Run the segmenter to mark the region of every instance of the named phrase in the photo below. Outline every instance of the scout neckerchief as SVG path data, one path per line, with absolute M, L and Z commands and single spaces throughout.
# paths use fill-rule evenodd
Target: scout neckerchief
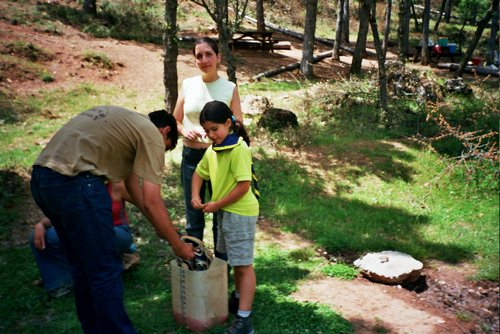
M 235 133 L 230 133 L 224 140 L 221 144 L 212 144 L 212 148 L 215 152 L 232 149 L 240 144 L 244 140 Z M 253 163 L 251 167 L 252 176 L 252 180 L 251 184 L 252 186 L 252 190 L 256 198 L 259 199 L 260 197 L 260 193 L 259 189 L 258 180 L 255 173 Z

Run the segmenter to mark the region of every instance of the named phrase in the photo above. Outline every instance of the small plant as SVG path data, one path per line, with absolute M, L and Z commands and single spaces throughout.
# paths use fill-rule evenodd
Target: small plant
M 49 51 L 42 48 L 32 43 L 27 43 L 23 41 L 17 41 L 11 42 L 6 44 L 3 48 L 2 53 L 7 54 L 13 55 L 27 59 L 31 61 L 40 61 L 49 60 L 53 59 L 54 55 Z
M 88 50 L 84 52 L 83 56 L 83 60 L 97 66 L 108 69 L 113 69 L 114 65 L 107 55 L 105 53 L 96 51 Z
M 111 34 L 110 30 L 108 27 L 97 24 L 92 24 L 84 27 L 82 30 L 85 33 L 90 34 L 96 37 L 101 38 L 109 37 Z
M 351 280 L 357 277 L 359 273 L 359 270 L 348 265 L 339 263 L 334 264 L 326 266 L 322 269 L 322 272 L 328 276 L 335 277 L 346 280 Z
M 467 322 L 472 320 L 472 315 L 467 312 L 459 310 L 457 310 L 455 314 L 456 314 L 457 319 L 464 322 Z
M 55 79 L 52 74 L 48 72 L 44 72 L 41 77 L 42 81 L 47 83 L 52 82 L 55 80 Z
M 307 261 L 315 256 L 315 252 L 314 249 L 309 247 L 310 248 L 306 248 L 293 250 L 289 253 L 290 258 L 297 261 Z

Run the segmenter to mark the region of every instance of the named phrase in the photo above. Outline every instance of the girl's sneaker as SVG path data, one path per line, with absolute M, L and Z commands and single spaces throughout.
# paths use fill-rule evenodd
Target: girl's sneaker
M 225 334 L 254 334 L 254 330 L 252 325 L 251 316 L 245 318 L 238 316 L 237 315 L 235 319 L 233 322 L 230 327 L 226 330 Z

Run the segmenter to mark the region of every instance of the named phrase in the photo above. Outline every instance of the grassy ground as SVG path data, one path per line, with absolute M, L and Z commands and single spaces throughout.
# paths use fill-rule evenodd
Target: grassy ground
M 436 260 L 452 263 L 475 263 L 479 269 L 479 277 L 498 280 L 498 197 L 491 194 L 474 192 L 451 177 L 439 176 L 446 167 L 444 160 L 434 153 L 420 149 L 411 142 L 374 132 L 362 136 L 334 133 L 327 125 L 318 135 L 322 140 L 311 138 L 314 143 L 294 148 L 252 126 L 255 162 L 261 185 L 261 215 L 280 228 L 301 234 L 332 254 L 361 254 L 368 251 L 391 249 L 406 252 L 423 261 Z M 5 333 L 65 332 L 79 331 L 72 298 L 49 299 L 43 290 L 32 285 L 38 274 L 28 247 L 23 242 L 9 243 L 9 238 L 15 234 L 16 223 L 23 214 L 19 201 L 21 194 L 11 190 L 18 186 L 25 189 L 27 180 L 19 177 L 29 173 L 29 168 L 44 143 L 59 126 L 76 113 L 92 105 L 110 103 L 119 92 L 103 87 L 81 86 L 71 90 L 40 93 L 27 116 L 19 115 L 24 120 L 1 124 L 1 142 L 2 194 L 2 203 L 0 273 L 0 295 L 5 302 L 0 307 L 4 319 L 0 328 Z M 277 321 L 283 326 L 281 333 L 351 333 L 353 328 L 346 321 L 326 307 L 318 304 L 296 302 L 289 297 L 301 280 L 311 275 L 318 275 L 328 263 L 306 251 L 300 257 L 295 253 L 258 245 L 255 262 L 259 283 L 256 296 L 255 324 L 264 333 L 272 333 Z M 185 329 L 177 328 L 171 316 L 171 298 L 169 262 L 173 256 L 167 245 L 157 239 L 148 223 L 134 209 L 130 208 L 134 231 L 142 259 L 140 266 L 124 274 L 126 306 L 134 323 L 141 333 L 186 333 Z M 168 164 L 163 193 L 172 216 L 182 223 L 183 211 L 179 178 L 180 147 L 167 155 Z M 260 83 L 254 89 L 263 95 L 284 90 L 273 85 L 263 89 Z M 296 93 L 299 87 L 292 85 L 286 89 Z M 290 132 L 285 134 L 289 139 L 301 133 Z M 210 333 L 221 333 L 223 328 L 213 328 Z M 251 93 L 252 86 L 242 90 Z M 17 184 L 10 176 L 17 175 Z M 155 102 L 146 101 L 145 106 Z

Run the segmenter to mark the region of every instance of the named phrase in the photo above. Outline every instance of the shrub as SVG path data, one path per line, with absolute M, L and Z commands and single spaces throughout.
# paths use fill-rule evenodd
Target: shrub
M 41 61 L 50 60 L 54 58 L 53 53 L 38 46 L 32 43 L 27 43 L 23 41 L 16 41 L 8 43 L 3 47 L 1 51 L 2 53 L 24 58 L 34 62 L 37 61 Z
M 84 52 L 83 56 L 83 60 L 89 62 L 94 65 L 108 69 L 113 69 L 114 65 L 107 55 L 105 54 L 106 53 L 89 50 L 88 50 Z

